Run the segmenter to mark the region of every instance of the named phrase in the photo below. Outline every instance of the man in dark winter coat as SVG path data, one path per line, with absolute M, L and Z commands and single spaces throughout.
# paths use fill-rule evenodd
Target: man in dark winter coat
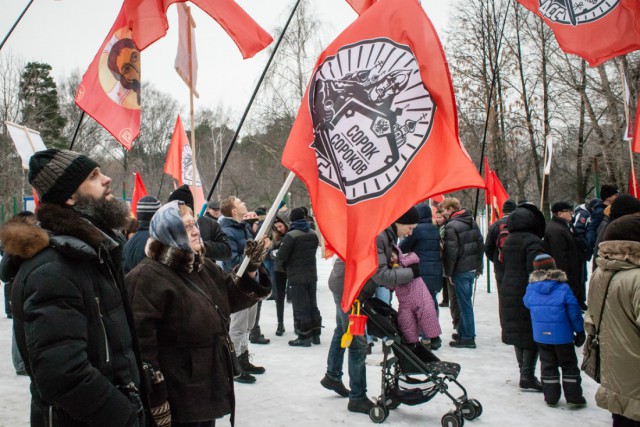
M 594 203 L 591 212 L 591 220 L 586 231 L 586 238 L 590 245 L 594 247 L 594 254 L 597 254 L 597 248 L 596 243 L 597 237 L 609 221 L 608 214 L 604 211 L 609 207 L 610 207 L 619 194 L 619 189 L 615 186 L 606 184 L 601 186 L 600 192 L 601 202 Z M 602 225 L 603 221 L 606 222 L 604 226 Z
M 581 308 L 586 309 L 584 303 L 586 295 L 582 285 L 584 282 L 582 278 L 583 256 L 582 248 L 589 245 L 586 242 L 582 243 L 578 242 L 578 237 L 575 235 L 572 224 L 572 217 L 573 207 L 567 202 L 561 201 L 553 204 L 551 209 L 552 213 L 552 219 L 547 224 L 544 237 L 544 247 L 546 252 L 554 259 L 559 269 L 565 272 L 568 279 L 568 283 L 576 298 L 580 302 Z
M 529 310 L 524 306 L 523 300 L 529 281 L 529 276 L 533 270 L 533 262 L 536 256 L 544 252 L 542 240 L 545 230 L 545 221 L 544 216 L 536 206 L 527 202 L 520 205 L 509 217 L 507 221 L 507 228 L 509 234 L 505 241 L 503 248 L 503 257 L 504 275 L 498 288 L 500 321 L 502 332 L 502 342 L 514 346 L 516 357 L 520 371 L 520 377 L 519 386 L 524 389 L 533 389 L 542 392 L 542 385 L 535 375 L 535 371 L 538 358 L 538 348 L 533 339 L 532 323 Z
M 427 203 L 423 203 L 416 206 L 420 219 L 418 224 L 411 234 L 400 242 L 400 248 L 403 253 L 414 252 L 417 254 L 420 260 L 419 266 L 420 276 L 426 284 L 432 297 L 438 312 L 437 295 L 442 289 L 442 263 L 440 251 L 440 235 L 437 226 L 432 223 L 432 212 L 430 207 Z
M 509 199 L 504 202 L 502 207 L 503 217 L 490 226 L 486 237 L 484 249 L 487 258 L 493 263 L 495 276 L 499 288 L 504 273 L 504 270 L 500 254 L 502 248 L 499 246 L 505 242 L 500 240 L 507 238 L 503 235 L 509 232 L 503 233 L 506 229 L 506 224 L 509 216 L 517 207 L 516 203 L 512 200 Z
M 215 219 L 205 215 L 198 217 L 197 222 L 201 237 L 204 242 L 206 251 L 205 256 L 215 261 L 224 261 L 231 257 L 231 249 L 227 240 L 227 236 L 222 232 L 221 227 Z M 195 212 L 193 195 L 189 186 L 183 185 L 172 192 L 169 197 L 168 201 L 178 200 L 183 202 Z
M 458 200 L 454 198 L 446 198 L 440 206 L 448 220 L 445 226 L 443 261 L 444 275 L 454 287 L 460 311 L 460 322 L 458 326 L 458 333 L 453 336 L 454 340 L 450 342 L 451 347 L 475 348 L 475 323 L 472 300 L 473 286 L 475 278 L 482 274 L 483 266 L 483 238 L 479 228 L 473 219 L 472 215 L 468 210 L 462 209 Z
M 317 287 L 316 254 L 319 244 L 319 240 L 315 232 L 311 230 L 305 218 L 305 214 L 303 208 L 293 208 L 290 214 L 290 226 L 282 241 L 276 257 L 276 263 L 284 267 L 289 284 L 291 300 L 293 307 L 294 327 L 298 335 L 297 339 L 289 341 L 289 345 L 308 347 L 313 343 L 320 344 L 320 336 L 322 324 L 322 319 L 318 308 L 316 295 Z
M 149 225 L 152 218 L 155 213 L 161 206 L 159 200 L 152 196 L 144 196 L 139 201 L 137 205 L 136 215 L 139 222 L 137 230 L 131 238 L 126 243 L 124 249 L 124 264 L 125 274 L 130 271 L 146 257 L 145 252 L 145 248 L 149 235 Z
M 26 224 L 1 229 L 0 237 L 6 252 L 21 258 L 22 263 L 14 280 L 13 301 L 16 340 L 31 380 L 31 426 L 86 426 L 143 426 L 144 418 L 140 388 L 141 363 L 124 282 L 122 263 L 122 237 L 112 230 L 124 225 L 129 217 L 129 206 L 113 197 L 110 178 L 102 174 L 97 163 L 83 155 L 67 150 L 48 149 L 34 154 L 29 163 L 29 182 L 38 192 L 41 202 L 37 215 L 42 228 Z

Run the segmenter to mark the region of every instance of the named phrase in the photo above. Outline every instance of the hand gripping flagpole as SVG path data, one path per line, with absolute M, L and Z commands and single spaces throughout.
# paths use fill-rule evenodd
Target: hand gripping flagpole
M 280 203 L 289 189 L 296 175 L 290 171 L 283 185 L 271 206 L 255 238 L 256 242 L 264 237 L 267 231 L 271 226 L 272 221 L 278 209 Z M 238 277 L 242 277 L 251 258 L 245 256 L 236 274 Z
M 206 204 L 211 198 L 232 150 L 237 140 L 249 111 L 254 101 L 258 91 L 275 56 L 291 21 L 299 5 L 301 0 L 297 0 L 281 33 L 274 47 L 272 54 L 267 62 L 260 78 L 256 86 L 248 104 L 238 125 L 234 135 L 217 172 L 211 187 L 206 198 L 205 203 L 199 215 L 204 215 Z

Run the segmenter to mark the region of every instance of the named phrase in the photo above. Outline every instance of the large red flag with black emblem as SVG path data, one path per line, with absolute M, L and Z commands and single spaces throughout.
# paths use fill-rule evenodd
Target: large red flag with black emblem
M 126 149 L 130 150 L 133 142 L 139 134 L 140 128 L 140 94 L 141 86 L 140 51 L 132 40 L 125 11 L 123 6 L 110 31 L 91 64 L 84 75 L 76 93 L 75 101 L 78 106 L 100 124 L 120 142 Z
M 459 141 L 455 98 L 446 59 L 436 32 L 417 0 L 380 0 L 352 24 L 320 55 L 284 151 L 281 164 L 296 173 L 308 188 L 317 222 L 328 244 L 346 263 L 345 287 L 341 308 L 348 309 L 365 282 L 376 270 L 377 262 L 375 237 L 416 203 L 432 196 L 470 187 L 484 187 L 484 182 Z
M 594 67 L 601 64 L 609 59 L 640 49 L 640 0 L 587 0 L 583 1 L 563 0 L 518 0 L 519 3 L 543 19 L 548 26 L 552 29 L 561 48 L 565 52 L 577 55 L 588 61 L 590 66 Z
M 274 39 L 261 27 L 233 0 L 190 0 L 219 23 L 236 44 L 244 58 L 250 58 L 270 44 Z M 172 4 L 186 0 L 125 0 L 124 5 L 132 32 L 132 37 L 138 47 L 142 50 L 166 34 L 169 27 L 166 14 L 167 8 Z

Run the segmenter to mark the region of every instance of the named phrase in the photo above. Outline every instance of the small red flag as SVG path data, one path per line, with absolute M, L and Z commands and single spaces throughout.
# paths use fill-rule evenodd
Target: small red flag
M 634 173 L 634 169 L 632 168 L 630 172 L 628 188 L 628 193 L 637 198 L 640 196 L 640 187 L 636 176 Z
M 131 201 L 131 212 L 133 217 L 137 217 L 137 205 L 139 200 L 148 194 L 147 190 L 141 176 L 139 172 L 135 172 L 135 179 L 134 188 Z
M 509 197 L 497 175 L 489 166 L 487 158 L 485 156 L 485 171 L 486 199 L 486 203 L 491 206 L 491 217 L 490 222 L 491 224 L 503 217 L 502 207 L 504 203 Z
M 493 184 L 491 170 L 490 170 L 487 156 L 484 159 L 485 183 L 485 201 L 487 206 L 491 206 L 492 195 L 493 191 Z
M 635 153 L 640 153 L 640 93 L 638 96 L 638 101 L 637 105 L 635 122 L 632 135 L 632 151 Z
M 219 23 L 237 45 L 244 59 L 250 58 L 270 44 L 274 39 L 261 27 L 233 0 L 190 0 Z M 124 4 L 132 33 L 132 37 L 138 47 L 142 50 L 166 34 L 169 27 L 166 14 L 167 8 L 172 4 L 186 0 L 125 0 Z
M 127 150 L 131 149 L 133 141 L 139 136 L 140 126 L 140 92 L 141 88 L 140 51 L 136 46 L 131 38 L 131 33 L 127 24 L 127 18 L 123 7 L 110 31 L 97 54 L 84 75 L 76 93 L 75 101 L 78 106 L 99 123 L 121 143 Z
M 168 174 L 178 181 L 179 185 L 185 184 L 190 186 L 193 194 L 193 171 L 192 152 L 189 140 L 182 124 L 180 116 L 178 115 L 169 147 L 164 169 L 164 173 Z M 204 195 L 201 180 L 198 172 L 196 170 L 196 190 L 194 196 L 194 206 L 197 210 L 204 204 Z
M 36 210 L 38 208 L 40 203 L 38 195 L 35 189 L 35 188 L 32 187 L 32 192 L 35 206 Z
M 640 0 L 600 0 L 576 1 L 568 0 L 564 1 L 554 0 L 517 0 L 520 4 L 542 18 L 553 31 L 561 49 L 565 52 L 577 55 L 588 61 L 590 66 L 595 67 L 612 58 L 640 49 Z
M 456 105 L 446 58 L 435 30 L 417 0 L 380 0 L 347 28 L 320 56 L 283 153 L 282 164 L 295 173 L 307 186 L 318 225 L 328 244 L 346 263 L 342 308 L 346 311 L 377 267 L 375 237 L 413 205 L 432 196 L 470 187 L 484 187 L 484 182 L 459 141 Z
M 347 0 L 347 1 L 357 14 L 360 15 L 367 9 L 371 6 L 377 1 L 375 0 Z

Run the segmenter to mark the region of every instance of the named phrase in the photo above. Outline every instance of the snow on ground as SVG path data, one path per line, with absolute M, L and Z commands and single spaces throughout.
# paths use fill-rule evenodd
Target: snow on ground
M 267 372 L 253 385 L 236 384 L 236 426 L 291 426 L 303 424 L 309 426 L 347 425 L 351 427 L 374 425 L 367 415 L 347 412 L 347 400 L 323 388 L 319 383 L 325 372 L 328 346 L 335 323 L 335 309 L 327 281 L 332 261 L 319 260 L 320 275 L 317 296 L 325 327 L 321 345 L 308 348 L 296 348 L 288 346 L 287 341 L 294 338 L 291 305 L 285 306 L 285 336 L 276 337 L 275 301 L 265 301 L 262 308 L 261 323 L 264 335 L 272 340 L 269 345 L 252 345 L 253 363 L 265 366 Z M 447 345 L 452 331 L 449 311 L 440 311 L 444 345 L 436 353 L 441 359 L 461 363 L 462 370 L 458 380 L 466 387 L 470 397 L 476 398 L 482 403 L 484 411 L 481 417 L 465 424 L 466 426 L 569 427 L 598 427 L 610 425 L 610 414 L 596 406 L 594 399 L 597 384 L 583 375 L 583 389 L 589 405 L 582 409 L 569 409 L 562 400 L 557 408 L 546 407 L 541 393 L 521 391 L 518 386 L 519 375 L 513 348 L 500 343 L 497 292 L 487 293 L 485 275 L 478 281 L 475 308 L 478 349 L 453 349 Z M 10 350 L 11 336 L 11 320 L 1 317 L 0 322 L 0 427 L 28 426 L 30 394 L 28 390 L 29 378 L 16 376 L 12 366 Z M 439 426 L 441 417 L 454 406 L 445 395 L 438 395 L 432 400 L 416 407 L 402 406 L 392 411 L 384 424 L 392 426 L 424 425 Z M 372 397 L 380 395 L 380 367 L 376 366 L 382 359 L 381 347 L 377 343 L 367 361 L 368 396 Z M 344 381 L 348 387 L 347 361 L 345 356 Z M 226 421 L 219 421 L 216 425 L 228 425 Z

